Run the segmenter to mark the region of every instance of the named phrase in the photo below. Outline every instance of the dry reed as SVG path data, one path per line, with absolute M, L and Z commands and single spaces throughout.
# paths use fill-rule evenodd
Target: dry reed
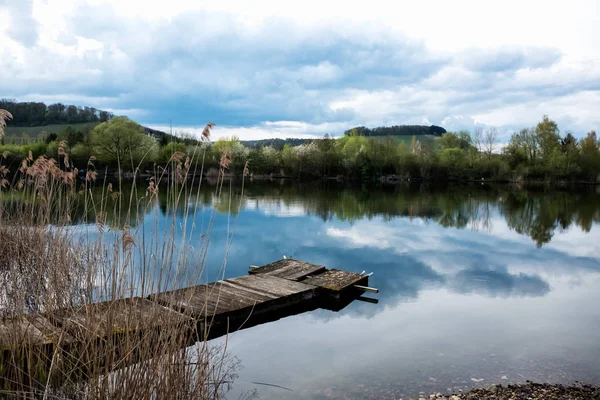
M 174 153 L 167 166 L 157 166 L 141 196 L 135 180 L 128 194 L 120 180 L 117 188 L 107 181 L 100 182 L 91 157 L 84 180 L 77 182 L 78 171 L 66 169 L 69 153 L 60 145 L 59 160 L 27 157 L 10 183 L 7 168 L 0 163 L 0 361 L 0 398 L 135 399 L 219 399 L 227 392 L 239 365 L 227 355 L 226 347 L 213 347 L 208 341 L 212 319 L 207 318 L 199 324 L 187 316 L 146 299 L 151 294 L 200 284 L 215 218 L 214 208 L 205 219 L 199 199 L 204 168 L 202 147 L 198 146 L 190 154 Z M 215 198 L 220 196 L 231 156 L 223 156 L 214 192 Z M 157 218 L 147 220 L 144 216 L 161 212 L 157 203 L 160 194 L 168 205 L 160 219 L 167 222 L 159 227 Z M 203 130 L 202 141 L 209 140 L 212 123 Z M 0 114 L 0 131 L 9 114 Z M 79 215 L 79 225 L 72 224 L 75 214 Z M 130 165 L 136 175 L 141 165 Z M 201 217 L 207 224 L 196 224 L 197 217 Z M 224 274 L 225 260 L 220 272 Z
M 0 141 L 3 139 L 4 135 L 4 129 L 6 125 L 7 121 L 12 119 L 12 114 L 6 110 L 2 109 L 0 109 Z

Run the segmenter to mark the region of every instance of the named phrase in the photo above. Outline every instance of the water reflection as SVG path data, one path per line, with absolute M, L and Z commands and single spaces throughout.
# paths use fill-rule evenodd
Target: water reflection
M 287 182 L 279 184 L 265 183 L 246 185 L 244 199 L 240 197 L 240 184 L 232 181 L 219 196 L 215 195 L 214 187 L 206 184 L 197 193 L 194 187 L 183 193 L 197 206 L 211 206 L 221 213 L 235 214 L 244 210 L 261 210 L 265 215 L 284 216 L 314 215 L 326 222 L 333 220 L 355 222 L 364 219 L 382 218 L 386 222 L 398 217 L 418 218 L 427 221 L 434 221 L 445 227 L 490 231 L 494 212 L 503 216 L 508 227 L 520 234 L 530 236 L 539 247 L 550 242 L 556 231 L 564 231 L 574 225 L 586 232 L 590 231 L 593 223 L 600 222 L 600 194 L 591 187 L 579 187 L 574 190 L 553 190 L 542 187 L 524 189 L 503 185 L 432 187 L 427 185 L 366 186 L 360 187 L 329 183 L 298 184 Z M 135 185 L 125 183 L 121 194 L 124 199 L 132 198 L 137 205 L 147 192 L 143 182 Z M 159 192 L 158 205 L 164 215 L 167 211 L 169 200 L 165 191 Z M 75 222 L 94 221 L 94 215 L 84 215 L 81 207 L 74 212 Z M 116 221 L 119 216 L 109 214 L 108 221 Z M 96 194 L 100 196 L 102 189 L 97 187 Z M 134 216 L 134 221 L 144 216 Z
M 203 213 L 214 208 L 218 211 L 213 227 L 204 280 L 221 278 L 219 269 L 233 225 L 237 222 L 235 237 L 228 257 L 225 278 L 245 274 L 249 264 L 261 265 L 286 256 L 345 270 L 374 272 L 369 284 L 379 288 L 379 304 L 354 303 L 339 313 L 321 310 L 235 333 L 227 343 L 244 367 L 231 398 L 236 398 L 240 391 L 258 387 L 261 398 L 417 398 L 420 391 L 431 392 L 529 379 L 565 382 L 576 379 L 600 383 L 600 260 L 598 233 L 600 218 L 600 194 L 588 187 L 575 190 L 523 189 L 506 186 L 429 187 L 407 186 L 371 187 L 350 187 L 334 184 L 249 184 L 242 199 L 235 183 L 218 197 L 209 185 L 199 191 L 196 239 L 203 233 Z M 158 212 L 138 216 L 138 224 L 161 226 L 170 222 L 165 213 L 169 199 L 158 197 Z M 293 393 L 258 386 L 250 382 L 266 382 L 294 389 Z M 141 187 L 133 197 L 145 195 Z M 190 247 L 190 258 L 198 250 Z

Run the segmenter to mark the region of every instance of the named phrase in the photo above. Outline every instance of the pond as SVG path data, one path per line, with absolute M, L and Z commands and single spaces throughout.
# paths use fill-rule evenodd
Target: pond
M 598 384 L 600 380 L 600 194 L 596 187 L 583 187 L 564 190 L 485 185 L 451 186 L 440 188 L 428 186 L 350 186 L 334 183 L 302 184 L 283 182 L 246 184 L 243 199 L 237 184 L 223 190 L 226 200 L 210 198 L 211 188 L 203 201 L 207 208 L 217 208 L 207 261 L 207 280 L 217 279 L 230 233 L 236 227 L 224 274 L 226 278 L 246 274 L 250 265 L 262 265 L 286 256 L 343 270 L 373 272 L 369 285 L 380 289 L 378 305 L 356 301 L 338 313 L 322 310 L 298 315 L 230 334 L 227 340 L 229 352 L 240 360 L 242 368 L 228 398 L 237 399 L 241 393 L 256 389 L 262 399 L 365 399 L 404 399 L 426 394 L 529 380 L 567 383 L 576 380 Z M 160 213 L 144 216 L 148 225 L 161 221 Z
M 577 191 L 526 190 L 507 187 L 453 187 L 441 189 L 422 187 L 352 188 L 340 186 L 321 187 L 288 185 L 279 187 L 249 187 L 228 261 L 228 276 L 244 274 L 249 263 L 259 265 L 286 256 L 347 270 L 374 272 L 369 284 L 380 289 L 378 305 L 356 302 L 338 313 L 321 310 L 234 333 L 229 339 L 229 350 L 240 359 L 243 368 L 230 397 L 236 399 L 241 391 L 256 388 L 261 398 L 407 398 L 435 392 L 527 380 L 566 382 L 577 380 L 600 383 L 600 196 L 591 189 Z M 224 239 L 224 220 L 213 232 L 213 245 Z M 280 385 L 293 391 L 253 383 Z

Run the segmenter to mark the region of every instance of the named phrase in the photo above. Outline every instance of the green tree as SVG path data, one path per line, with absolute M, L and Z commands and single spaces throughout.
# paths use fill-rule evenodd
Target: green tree
M 460 171 L 464 164 L 466 159 L 466 156 L 465 152 L 458 148 L 446 148 L 441 152 L 440 160 L 444 166 L 451 169 L 455 172 L 460 172 Z
M 555 122 L 549 119 L 547 115 L 544 115 L 542 121 L 536 126 L 535 131 L 542 159 L 545 163 L 549 163 L 551 158 L 554 153 L 560 146 L 560 139 L 558 126 Z
M 455 148 L 459 148 L 459 139 L 457 135 L 455 133 L 451 132 L 446 132 L 448 133 L 443 134 L 437 141 L 440 146 L 442 150 Z
M 568 176 L 573 171 L 573 167 L 576 163 L 579 150 L 577 140 L 571 133 L 567 133 L 567 135 L 561 141 L 561 150 L 565 157 L 565 161 L 566 163 L 565 168 L 565 172 Z
M 170 161 L 174 153 L 178 152 L 186 154 L 188 147 L 183 143 L 172 142 L 159 149 L 158 156 L 158 161 L 161 163 L 166 163 Z
M 361 162 L 366 158 L 364 157 L 366 150 L 367 142 L 367 138 L 363 136 L 352 135 L 348 136 L 345 136 L 339 139 L 336 143 L 337 149 L 340 155 L 342 165 L 345 169 L 348 175 L 356 174 L 363 163 Z
M 313 142 L 309 142 L 296 147 L 296 151 L 298 156 L 297 172 L 299 176 L 304 175 L 318 175 L 319 159 L 319 151 L 317 145 Z
M 229 169 L 232 171 L 241 171 L 244 167 L 249 155 L 249 149 L 244 146 L 237 137 L 234 136 L 230 138 L 221 138 L 215 142 L 214 147 L 216 154 L 219 159 L 223 156 L 225 152 L 229 152 L 231 159 L 231 164 Z
M 315 141 L 319 152 L 319 160 L 320 176 L 326 176 L 330 175 L 332 169 L 338 161 L 337 154 L 335 150 L 335 139 L 326 134 L 322 139 Z
M 520 164 L 531 165 L 535 164 L 538 156 L 539 149 L 537 136 L 534 129 L 530 128 L 531 129 L 523 129 L 518 133 L 512 135 L 509 143 L 504 150 L 504 154 L 508 156 L 511 167 L 514 168 Z
M 88 161 L 93 154 L 90 147 L 83 143 L 78 143 L 71 148 L 71 157 L 74 163 L 77 168 L 86 168 Z
M 597 137 L 595 131 L 592 131 L 587 134 L 586 138 L 582 139 L 580 145 L 580 161 L 581 167 L 587 178 L 593 181 L 600 181 L 600 141 Z
M 281 161 L 280 152 L 271 146 L 265 146 L 260 149 L 260 154 L 264 163 L 264 167 L 266 171 L 271 172 L 278 173 L 281 166 Z
M 158 148 L 155 138 L 145 134 L 143 127 L 135 122 L 125 117 L 118 117 L 102 123 L 93 129 L 90 135 L 93 149 L 98 159 L 110 164 L 116 164 L 120 166 L 132 164 L 130 168 L 134 169 L 141 160 L 151 161 L 156 159 Z
M 46 149 L 46 155 L 49 159 L 50 158 L 58 159 L 58 149 L 59 145 L 58 141 L 55 140 L 47 144 Z
M 281 154 L 282 162 L 285 169 L 285 174 L 289 176 L 295 175 L 298 167 L 299 161 L 298 163 L 299 157 L 296 148 L 286 143 Z
M 77 130 L 71 126 L 68 126 L 60 132 L 58 136 L 58 140 L 65 140 L 70 147 L 74 147 L 75 145 L 84 141 L 86 136 L 82 132 Z

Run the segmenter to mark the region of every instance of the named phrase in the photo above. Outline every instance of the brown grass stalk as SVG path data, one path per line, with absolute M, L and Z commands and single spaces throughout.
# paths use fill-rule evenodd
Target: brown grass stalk
M 156 166 L 154 175 L 142 191 L 135 185 L 126 189 L 120 174 L 116 189 L 106 178 L 99 183 L 92 157 L 88 163 L 88 172 L 82 182 L 77 181 L 78 171 L 66 170 L 68 152 L 59 150 L 59 160 L 27 156 L 12 183 L 0 188 L 0 397 L 17 398 L 121 399 L 221 399 L 235 378 L 239 364 L 228 356 L 226 347 L 215 347 L 208 342 L 212 319 L 208 317 L 199 325 L 188 316 L 146 299 L 149 294 L 201 284 L 216 212 L 213 208 L 206 216 L 200 201 L 201 178 L 197 178 L 197 167 L 204 174 L 205 147 L 199 146 L 188 155 L 175 153 L 166 166 Z M 223 159 L 213 195 L 220 198 L 228 163 Z M 227 256 L 235 229 L 234 225 L 219 273 L 224 275 Z M 203 141 L 208 141 L 213 124 L 208 124 L 203 133 Z M 166 210 L 159 210 L 159 196 L 167 204 Z M 141 164 L 131 165 L 137 176 Z M 0 182 L 8 173 L 0 169 Z M 158 218 L 143 218 L 153 214 Z M 159 220 L 167 221 L 162 227 Z

